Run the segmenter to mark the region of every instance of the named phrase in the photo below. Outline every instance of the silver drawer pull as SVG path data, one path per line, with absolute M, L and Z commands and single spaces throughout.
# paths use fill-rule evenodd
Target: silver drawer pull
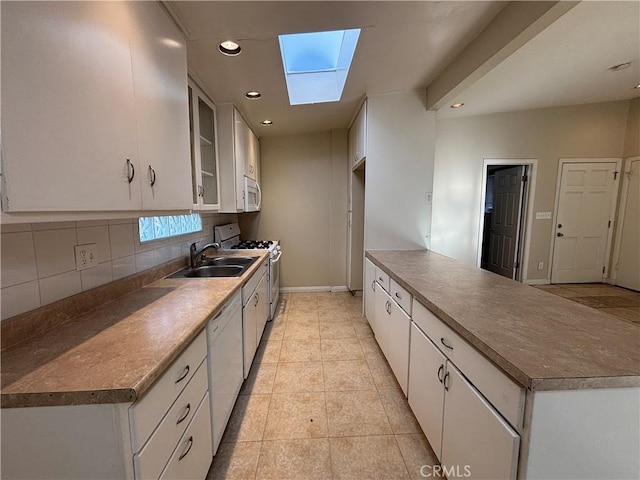
M 444 383 L 443 382 L 442 374 L 444 370 L 444 366 L 445 365 L 441 364 L 438 370 L 437 375 L 438 379 L 440 383 Z
M 453 350 L 454 348 L 450 341 L 446 339 L 443 337 L 441 337 L 440 342 L 448 349 Z
M 188 376 L 190 368 L 189 365 L 186 365 L 184 372 L 175 382 L 176 384 L 180 382 L 186 378 Z
M 381 277 L 378 277 L 378 280 L 381 282 L 383 282 L 383 277 L 379 276 Z
M 401 300 L 402 298 L 399 292 L 395 292 L 395 297 Z
M 374 292 L 375 290 L 375 286 L 376 282 L 374 281 L 373 280 L 371 287 Z
M 179 456 L 178 461 L 181 461 L 190 451 L 192 447 L 193 443 L 193 436 L 190 436 L 188 440 L 188 444 L 189 444 L 186 451 L 182 454 Z
M 179 419 L 177 420 L 176 425 L 178 425 L 181 423 L 189 416 L 190 412 L 190 404 L 189 402 L 186 406 L 186 411 L 184 415 Z

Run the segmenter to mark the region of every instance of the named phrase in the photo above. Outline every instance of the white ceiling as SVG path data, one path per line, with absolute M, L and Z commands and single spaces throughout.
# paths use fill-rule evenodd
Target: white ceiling
M 203 84 L 216 103 L 234 102 L 258 135 L 275 135 L 326 130 L 347 127 L 359 103 L 366 94 L 423 90 L 447 65 L 493 18 L 507 2 L 355 1 L 259 1 L 255 2 L 233 1 L 205 1 L 195 2 L 171 1 L 170 5 L 190 34 L 187 43 L 189 68 Z M 358 28 L 362 30 L 341 102 L 296 106 L 289 106 L 277 35 L 281 34 Z M 217 44 L 228 39 L 237 39 L 243 48 L 238 57 L 225 57 L 217 51 Z M 250 101 L 244 98 L 244 92 L 255 89 L 262 93 L 262 99 Z M 270 127 L 262 127 L 259 122 L 268 118 L 275 123 Z
M 508 2 L 408 1 L 195 1 L 172 1 L 168 3 L 190 34 L 187 43 L 189 67 L 217 103 L 234 102 L 258 135 L 277 135 L 326 130 L 348 126 L 357 106 L 366 94 L 424 90 L 443 70 L 491 21 Z M 634 86 L 640 83 L 640 1 L 598 2 L 585 1 L 574 7 L 457 96 L 456 100 L 466 104 L 457 111 L 446 106 L 439 111 L 439 118 L 463 116 L 545 107 L 630 99 L 640 94 Z M 357 28 L 362 30 L 341 102 L 296 106 L 289 105 L 277 38 L 279 34 Z M 237 57 L 226 57 L 217 52 L 217 44 L 228 39 L 238 40 L 244 51 Z M 632 61 L 631 68 L 618 72 L 607 71 L 608 66 Z M 244 92 L 257 89 L 264 97 L 252 101 L 244 98 Z M 258 123 L 267 118 L 273 120 L 274 126 L 264 127 Z
M 455 101 L 465 103 L 464 107 L 457 109 L 443 107 L 438 114 L 439 118 L 445 118 L 558 106 L 622 100 L 627 100 L 640 95 L 640 90 L 632 88 L 640 83 L 640 2 L 634 1 L 618 2 L 587 2 L 578 4 L 505 60 L 456 97 Z M 633 62 L 628 69 L 616 72 L 608 71 L 609 67 L 626 62 Z

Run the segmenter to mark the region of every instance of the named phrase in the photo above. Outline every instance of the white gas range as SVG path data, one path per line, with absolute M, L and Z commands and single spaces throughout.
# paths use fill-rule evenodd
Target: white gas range
M 282 255 L 282 249 L 277 240 L 243 241 L 240 240 L 240 229 L 238 223 L 232 223 L 214 227 L 214 241 L 220 244 L 222 251 L 234 252 L 240 250 L 269 250 L 269 256 L 268 280 L 269 284 L 269 320 L 273 320 L 279 299 L 280 271 L 279 266 L 279 262 Z

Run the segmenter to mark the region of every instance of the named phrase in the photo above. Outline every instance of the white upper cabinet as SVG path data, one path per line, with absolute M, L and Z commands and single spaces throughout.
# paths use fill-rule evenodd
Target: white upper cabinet
M 154 2 L 132 2 L 131 46 L 138 140 L 138 164 L 140 168 L 142 189 L 142 208 L 155 210 L 192 208 L 189 187 L 191 182 L 190 173 L 187 89 L 187 70 L 186 47 L 183 35 L 166 13 Z
M 158 4 L 113 2 L 2 2 L 2 136 L 3 210 L 9 212 L 80 211 L 107 211 L 178 208 L 190 208 L 186 72 L 186 52 L 184 40 Z
M 215 106 L 194 82 L 189 82 L 190 139 L 191 147 L 193 208 L 197 210 L 218 210 L 220 205 L 219 188 L 216 118 Z
M 219 159 L 220 175 L 220 212 L 227 213 L 241 212 L 245 211 L 246 177 L 259 183 L 259 141 L 238 110 L 231 104 L 221 104 L 216 107 L 218 122 Z
M 359 166 L 360 162 L 366 158 L 367 142 L 367 101 L 365 100 L 349 130 L 349 154 L 352 168 L 353 167 Z

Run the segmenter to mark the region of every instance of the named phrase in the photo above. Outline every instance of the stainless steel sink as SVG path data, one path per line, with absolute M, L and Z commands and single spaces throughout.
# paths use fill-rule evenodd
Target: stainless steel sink
M 198 266 L 248 266 L 255 262 L 259 257 L 236 257 L 230 256 L 228 257 L 223 257 L 207 258 L 200 262 Z
M 231 256 L 225 257 L 206 258 L 193 268 L 187 267 L 169 276 L 168 278 L 202 278 L 225 277 L 237 277 L 243 274 L 259 257 L 236 257 Z

